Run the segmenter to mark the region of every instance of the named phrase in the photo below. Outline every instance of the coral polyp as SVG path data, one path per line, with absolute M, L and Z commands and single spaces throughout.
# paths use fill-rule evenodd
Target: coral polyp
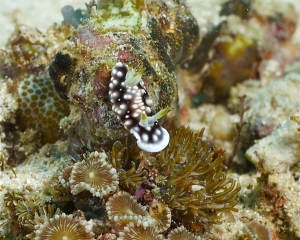
M 109 219 L 114 222 L 118 224 L 120 224 L 124 226 L 132 222 L 136 223 L 141 224 L 146 227 L 146 226 L 151 225 L 152 222 L 147 211 L 146 212 L 146 207 L 139 204 L 134 197 L 129 194 L 130 193 L 120 191 L 111 197 L 109 199 L 107 203 L 106 204 L 106 209 L 108 216 Z
M 150 216 L 154 219 L 157 231 L 159 232 L 163 232 L 167 230 L 170 226 L 171 224 L 172 216 L 170 208 L 165 204 L 157 202 L 155 203 L 154 203 L 150 206 L 149 211 Z
M 168 240 L 183 240 L 181 239 L 188 240 L 198 240 L 202 239 L 198 236 L 196 236 L 192 233 L 188 231 L 185 227 L 182 226 L 172 230 L 169 234 L 168 236 Z
M 72 194 L 77 194 L 85 190 L 87 190 L 91 192 L 93 196 L 102 197 L 116 191 L 118 187 L 118 176 L 115 169 L 107 162 L 107 155 L 104 153 L 97 152 L 93 152 L 88 154 L 84 160 L 75 164 L 72 169 L 69 180 Z
M 221 163 L 225 160 L 226 155 L 209 148 L 208 143 L 202 139 L 204 129 L 199 133 L 195 133 L 185 126 L 171 132 L 170 144 L 166 149 L 157 154 L 155 159 L 152 160 L 152 164 L 157 168 L 158 173 L 158 177 L 163 177 L 163 183 L 158 183 L 160 190 L 160 194 L 159 198 L 172 209 L 172 216 L 174 220 L 185 223 L 187 226 L 193 222 L 198 222 L 203 224 L 210 223 L 219 223 L 222 214 L 232 211 L 238 211 L 234 207 L 238 202 L 237 195 L 241 188 L 237 182 L 232 179 L 227 179 L 224 171 L 226 167 Z
M 251 221 L 245 226 L 245 230 L 247 234 L 248 239 L 251 240 L 255 239 L 262 240 L 272 240 L 272 234 L 270 230 L 265 226 L 257 222 L 253 221 Z
M 127 140 L 125 145 L 118 141 L 113 144 L 111 154 L 110 161 L 113 167 L 116 168 L 119 176 L 119 180 L 121 189 L 126 190 L 133 190 L 137 189 L 142 182 L 146 179 L 144 170 L 140 169 L 137 171 L 139 167 L 138 165 L 139 155 L 139 150 L 136 144 L 130 145 Z
M 164 240 L 163 235 L 159 234 L 156 230 L 155 227 L 147 226 L 148 227 L 144 227 L 141 225 L 137 225 L 132 223 L 127 226 L 124 229 L 120 234 L 119 240 L 130 240 L 134 239 L 139 240 L 149 239 L 154 240 Z
M 49 220 L 42 224 L 37 226 L 35 231 L 36 235 L 35 239 L 40 240 L 58 240 L 63 239 L 86 240 L 93 240 L 92 226 L 90 223 L 83 219 L 79 219 L 79 218 L 72 215 L 68 215 L 64 214 L 59 215 L 55 215 L 54 217 L 49 219 Z

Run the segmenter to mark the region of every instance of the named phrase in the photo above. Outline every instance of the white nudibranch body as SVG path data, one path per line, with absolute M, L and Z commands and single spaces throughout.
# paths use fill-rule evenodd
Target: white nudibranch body
M 117 114 L 118 118 L 127 130 L 134 135 L 137 140 L 137 145 L 143 150 L 149 152 L 158 152 L 164 149 L 168 145 L 170 137 L 166 129 L 159 125 L 158 120 L 168 113 L 169 108 L 164 109 L 153 115 L 151 110 L 152 102 L 142 80 L 142 73 L 132 70 L 128 70 L 128 66 L 121 62 L 118 62 L 113 68 L 111 72 L 111 81 L 109 85 L 109 94 L 112 104 L 112 108 Z

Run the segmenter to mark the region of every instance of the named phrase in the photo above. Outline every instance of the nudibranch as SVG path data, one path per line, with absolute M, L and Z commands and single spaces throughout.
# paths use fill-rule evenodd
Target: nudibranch
M 121 62 L 118 62 L 113 68 L 111 72 L 111 81 L 109 85 L 109 94 L 112 105 L 112 109 L 116 113 L 118 118 L 127 130 L 134 135 L 137 140 L 137 145 L 143 150 L 149 152 L 158 152 L 164 149 L 168 145 L 170 137 L 168 132 L 156 121 L 167 114 L 170 109 L 166 108 L 153 115 L 151 110 L 152 102 L 151 98 L 146 90 L 145 85 L 142 79 L 142 72 L 137 72 L 133 70 L 129 70 L 128 66 Z

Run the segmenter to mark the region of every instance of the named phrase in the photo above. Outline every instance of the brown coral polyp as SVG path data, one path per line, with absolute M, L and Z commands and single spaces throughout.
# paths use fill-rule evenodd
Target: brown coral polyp
M 150 206 L 149 211 L 150 216 L 153 218 L 156 224 L 156 228 L 158 232 L 162 232 L 167 230 L 170 227 L 171 223 L 171 211 L 169 207 L 165 204 L 159 202 L 155 202 L 157 203 L 154 203 Z
M 253 221 L 250 221 L 245 227 L 245 229 L 249 238 L 249 239 L 253 240 L 257 239 L 258 240 L 270 240 L 272 239 L 272 235 L 268 228 L 261 224 L 257 222 Z
M 129 224 L 125 227 L 124 228 L 123 232 L 120 232 L 120 237 L 117 239 L 120 240 L 162 240 L 164 239 L 163 236 L 158 233 L 155 227 L 150 226 L 146 227 L 144 227 L 140 225 L 136 225 L 132 223 L 130 224 Z
M 185 227 L 182 226 L 177 228 L 173 230 L 172 230 L 168 236 L 168 240 L 198 240 L 202 239 L 198 236 L 196 236 L 188 231 Z
M 35 231 L 36 235 L 36 240 L 89 240 L 93 240 L 94 235 L 91 230 L 93 226 L 85 220 L 80 219 L 72 215 L 68 215 L 64 214 L 56 215 L 48 221 L 43 224 L 37 226 Z
M 147 226 L 152 224 L 153 222 L 148 213 L 146 210 L 146 207 L 139 204 L 135 198 L 128 193 L 123 191 L 121 191 L 111 196 L 113 197 L 110 197 L 106 204 L 106 208 L 108 216 L 108 218 L 112 221 L 116 222 L 125 226 L 127 224 L 132 222 L 140 224 L 143 224 L 143 226 Z
M 96 151 L 87 155 L 83 161 L 74 164 L 71 174 L 70 178 L 71 192 L 75 195 L 85 190 L 90 191 L 93 196 L 102 197 L 111 193 L 115 192 L 118 188 L 118 176 L 115 169 L 106 161 L 107 155 Z

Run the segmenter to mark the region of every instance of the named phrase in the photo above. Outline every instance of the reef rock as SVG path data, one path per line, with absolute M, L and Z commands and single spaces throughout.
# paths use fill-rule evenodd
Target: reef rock
M 49 69 L 50 75 L 54 83 L 55 88 L 59 95 L 70 103 L 84 110 L 79 128 L 90 129 L 89 139 L 80 139 L 85 140 L 102 142 L 108 139 L 116 139 L 129 134 L 118 119 L 117 114 L 113 111 L 109 96 L 109 85 L 111 77 L 111 71 L 117 62 L 121 62 L 127 65 L 129 69 L 142 74 L 142 80 L 153 103 L 151 107 L 152 115 L 165 108 L 169 107 L 174 110 L 168 115 L 176 115 L 178 107 L 178 96 L 175 70 L 176 64 L 181 64 L 192 54 L 199 41 L 199 29 L 196 21 L 185 5 L 174 1 L 162 2 L 150 1 L 136 1 L 126 0 L 121 3 L 117 1 L 104 2 L 100 7 L 92 6 L 90 10 L 90 17 L 77 27 L 72 37 L 65 48 L 58 52 Z M 80 131 L 78 127 L 74 132 Z

